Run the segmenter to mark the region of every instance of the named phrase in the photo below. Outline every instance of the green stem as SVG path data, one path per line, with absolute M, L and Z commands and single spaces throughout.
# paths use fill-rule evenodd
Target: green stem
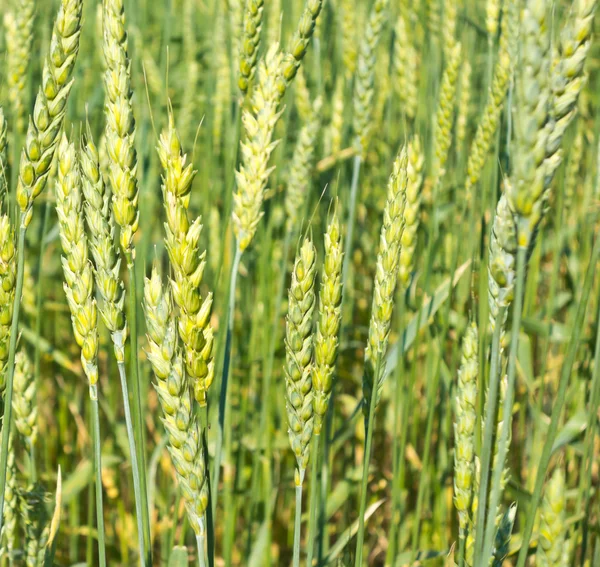
M 6 387 L 4 397 L 4 411 L 1 444 L 0 451 L 0 533 L 2 533 L 3 516 L 8 458 L 8 449 L 12 418 L 12 403 L 16 348 L 18 331 L 20 309 L 24 274 L 24 254 L 26 227 L 21 221 L 19 232 L 17 254 L 17 277 L 13 310 L 10 333 L 9 354 L 7 365 Z M 23 222 L 23 214 L 21 220 Z
M 517 254 L 517 278 L 510 348 L 507 377 L 507 386 L 503 408 L 503 419 L 500 437 L 496 440 L 497 446 L 497 457 L 493 472 L 487 519 L 485 526 L 481 559 L 485 561 L 481 565 L 487 565 L 487 558 L 492 558 L 494 540 L 496 529 L 496 521 L 497 510 L 502 492 L 501 479 L 505 464 L 509 435 L 512 422 L 512 413 L 516 376 L 516 363 L 523 305 L 523 301 L 526 265 L 527 247 L 519 247 Z M 482 522 L 479 526 L 484 526 Z
M 198 567 L 206 567 L 205 544 L 205 537 L 203 533 L 201 533 L 196 536 L 197 547 L 198 559 Z
M 458 556 L 459 560 L 458 563 L 458 567 L 464 567 L 465 565 L 465 556 L 466 548 L 465 550 L 466 537 L 464 536 L 460 536 L 459 539 L 459 547 Z
M 366 424 L 366 436 L 365 451 L 363 459 L 363 468 L 361 484 L 361 492 L 359 510 L 359 524 L 357 536 L 355 567 L 362 567 L 363 549 L 364 545 L 365 525 L 364 519 L 367 499 L 368 476 L 373 436 L 373 432 L 378 393 L 380 374 L 382 357 L 382 353 L 378 353 L 376 362 L 367 423 Z
M 138 535 L 138 543 L 140 551 L 140 563 L 142 567 L 146 567 L 146 554 L 144 544 L 144 536 L 142 516 L 143 516 L 143 511 L 140 478 L 135 438 L 129 400 L 129 396 L 125 366 L 124 362 L 118 362 L 118 366 L 122 392 L 128 440 L 130 452 L 133 479 Z
M 301 526 L 302 506 L 302 501 L 303 483 L 305 471 L 303 470 L 299 470 L 299 481 L 296 485 L 295 490 L 296 499 L 295 512 L 294 537 L 293 556 L 293 567 L 300 567 L 300 561 Z
M 237 277 L 241 258 L 243 251 L 237 246 L 232 266 L 230 278 L 229 296 L 226 315 L 227 324 L 222 377 L 219 400 L 218 430 L 217 443 L 215 452 L 214 467 L 212 486 L 213 490 L 212 507 L 213 522 L 216 522 L 216 515 L 219 487 L 219 482 L 225 422 L 225 417 L 227 406 L 228 379 L 231 365 L 231 356 L 233 332 L 233 326 L 235 310 L 235 298 Z
M 545 443 L 542 452 L 538 469 L 533 493 L 528 505 L 525 527 L 522 536 L 522 542 L 517 561 L 517 567 L 524 567 L 527 557 L 529 544 L 533 529 L 535 513 L 539 504 L 543 485 L 558 427 L 560 417 L 566 396 L 565 395 L 577 353 L 580 338 L 585 319 L 587 305 L 594 278 L 596 266 L 600 253 L 600 236 L 596 236 L 590 262 L 586 273 L 582 292 L 577 309 L 573 330 L 568 346 L 564 364 L 562 368 L 557 392 Z M 511 385 L 509 376 L 509 389 Z
M 311 451 L 311 459 L 310 498 L 309 504 L 310 508 L 309 517 L 309 526 L 307 545 L 307 556 L 306 563 L 307 567 L 311 567 L 313 562 L 314 546 L 317 511 L 319 507 L 318 476 L 319 446 L 320 448 L 320 435 L 313 435 Z
M 30 468 L 30 476 L 31 482 L 35 484 L 37 480 L 36 461 L 35 446 L 34 442 L 31 437 L 29 440 Z
M 353 169 L 350 194 L 350 199 L 347 223 L 347 231 L 344 252 L 344 256 L 342 270 L 342 286 L 345 290 L 352 256 L 353 233 L 354 229 L 356 205 L 360 172 L 362 162 L 360 153 L 354 156 L 353 165 Z
M 105 537 L 104 516 L 102 486 L 101 473 L 102 469 L 101 460 L 101 445 L 97 385 L 90 385 L 90 396 L 92 411 L 93 431 L 95 486 L 97 523 L 98 543 L 99 567 L 106 567 Z
M 478 549 L 483 548 L 483 530 L 487 497 L 488 482 L 494 432 L 496 423 L 496 408 L 499 388 L 500 372 L 500 339 L 505 309 L 501 308 L 498 315 L 492 339 L 491 358 L 488 391 L 485 406 L 485 415 L 483 429 L 483 436 L 480 461 L 481 467 L 478 497 L 477 517 L 475 525 L 480 529 L 476 529 L 474 557 L 477 558 Z
M 130 354 L 130 365 L 133 405 L 133 423 L 135 438 L 135 445 L 131 448 L 137 451 L 136 455 L 139 466 L 137 473 L 140 490 L 140 504 L 142 528 L 144 547 L 140 549 L 140 553 L 145 555 L 145 564 L 152 565 L 151 541 L 146 473 L 144 424 L 140 382 L 138 367 L 138 343 L 137 320 L 137 292 L 135 266 L 134 259 L 128 256 L 127 261 L 130 288 L 129 293 Z

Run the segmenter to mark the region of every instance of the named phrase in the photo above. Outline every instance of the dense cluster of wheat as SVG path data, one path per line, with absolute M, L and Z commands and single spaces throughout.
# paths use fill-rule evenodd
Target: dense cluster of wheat
M 593 34 L 597 0 L 173 0 L 164 3 L 147 0 L 5 0 L 0 46 L 0 452 L 0 567 L 70 565 L 268 566 L 411 565 L 591 567 L 599 564 L 600 284 L 595 276 L 600 258 L 599 54 Z

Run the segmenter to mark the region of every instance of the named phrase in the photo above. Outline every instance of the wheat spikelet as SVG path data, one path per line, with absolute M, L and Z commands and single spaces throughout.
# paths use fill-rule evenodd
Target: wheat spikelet
M 372 121 L 371 116 L 373 107 L 376 55 L 377 46 L 379 42 L 386 17 L 389 0 L 375 0 L 373 5 L 359 50 L 357 72 L 355 83 L 353 102 L 353 127 L 357 151 L 366 152 L 366 146 Z
M 110 193 L 105 186 L 100 170 L 99 154 L 88 127 L 88 134 L 83 136 L 79 158 L 83 194 L 85 198 L 84 208 L 89 237 L 89 247 L 94 261 L 96 288 L 100 298 L 100 313 L 111 335 L 117 362 L 122 363 L 125 359 L 125 344 L 128 332 L 124 306 L 125 296 L 123 283 L 120 277 L 120 254 L 118 248 L 114 245 L 115 233 L 114 213 L 110 205 Z
M 262 214 L 262 203 L 267 182 L 272 169 L 268 165 L 269 159 L 278 142 L 272 139 L 275 126 L 281 113 L 278 109 L 279 95 L 277 85 L 282 57 L 275 43 L 268 51 L 263 61 L 259 63 L 257 80 L 252 97 L 251 109 L 244 109 L 242 120 L 246 133 L 246 139 L 241 144 L 241 163 L 236 173 L 237 191 L 234 196 L 233 217 L 234 229 L 239 248 L 244 251 L 251 243 Z
M 473 461 L 474 467 L 474 473 L 472 479 L 472 493 L 471 510 L 468 527 L 468 533 L 466 538 L 465 555 L 465 564 L 469 567 L 474 567 L 474 552 L 477 526 L 473 519 L 477 517 L 478 505 L 478 497 L 480 481 L 480 476 L 481 470 L 479 457 L 476 454 Z
M 25 131 L 26 123 L 25 119 L 27 98 L 26 86 L 32 47 L 35 5 L 33 0 L 18 0 L 13 3 L 14 12 L 4 12 L 4 22 L 6 34 L 7 62 L 7 77 L 9 99 L 12 107 L 12 118 L 17 132 L 21 133 Z
M 13 554 L 15 550 L 15 546 L 17 534 L 17 521 L 19 513 L 17 470 L 15 462 L 15 448 L 13 442 L 13 436 L 11 432 L 9 439 L 7 462 L 7 474 L 5 491 L 4 516 L 4 521 L 0 535 L 0 557 L 9 557 L 9 561 L 13 561 Z
M 342 36 L 342 46 L 341 48 L 343 65 L 345 69 L 345 74 L 347 78 L 353 77 L 356 71 L 358 52 L 356 39 L 359 35 L 357 20 L 357 13 L 356 4 L 351 0 L 340 0 L 339 6 L 340 12 L 340 19 L 339 24 L 341 28 Z
M 577 125 L 565 170 L 564 185 L 564 191 L 563 200 L 565 212 L 568 214 L 572 207 L 574 199 L 577 193 L 578 184 L 580 183 L 579 173 L 582 165 L 584 150 L 584 140 L 583 121 L 580 120 Z
M 288 421 L 288 434 L 292 450 L 296 457 L 298 468 L 296 472 L 296 485 L 302 485 L 305 470 L 308 464 L 310 442 L 312 437 L 314 420 L 312 382 L 312 368 L 313 346 L 312 328 L 315 297 L 316 251 L 311 239 L 306 237 L 303 242 L 295 261 L 289 293 L 288 313 L 286 319 L 286 335 L 285 342 L 286 356 L 284 368 L 286 391 L 286 406 Z
M 365 368 L 363 376 L 363 413 L 368 416 L 373 389 L 378 399 L 380 375 L 375 376 L 378 360 L 382 360 L 387 348 L 399 263 L 402 235 L 404 227 L 404 215 L 407 180 L 407 151 L 404 147 L 395 161 L 388 183 L 386 204 L 384 210 L 377 261 L 367 347 L 365 353 Z
M 246 0 L 243 23 L 243 35 L 240 42 L 238 86 L 244 95 L 247 93 L 250 82 L 254 75 L 256 67 L 262 24 L 264 0 Z
M 207 391 L 213 381 L 214 373 L 213 348 L 213 332 L 209 322 L 212 304 L 212 294 L 202 297 L 200 288 L 206 263 L 205 259 L 206 253 L 200 253 L 198 243 L 202 227 L 200 217 L 191 223 L 188 219 L 187 211 L 193 179 L 196 173 L 192 164 L 186 164 L 186 156 L 182 151 L 181 146 L 174 124 L 172 115 L 170 115 L 168 128 L 162 133 L 157 150 L 164 170 L 163 179 L 163 192 L 167 217 L 165 240 L 173 272 L 171 283 L 174 300 L 179 308 L 178 325 L 179 332 L 184 348 L 186 371 L 192 382 L 195 398 L 202 407 L 207 403 Z
M 566 491 L 564 474 L 561 468 L 557 468 L 546 485 L 540 516 L 540 533 L 538 549 L 535 563 L 541 567 L 561 567 L 562 557 L 566 528 L 565 530 L 566 510 L 565 495 Z
M 413 42 L 408 31 L 408 26 L 404 16 L 399 15 L 395 28 L 395 34 L 393 64 L 396 77 L 394 83 L 396 89 L 396 93 L 402 103 L 402 109 L 408 119 L 413 120 L 415 119 L 418 101 L 418 55 Z
M 2 107 L 0 105 L 0 204 L 8 192 L 8 137 L 7 133 L 8 129 L 7 121 Z
M 344 122 L 344 80 L 340 75 L 336 80 L 335 89 L 333 95 L 331 106 L 331 117 L 329 126 L 326 135 L 325 143 L 326 153 L 333 155 L 337 155 L 342 148 L 342 141 Z
M 473 496 L 473 490 L 475 428 L 477 420 L 477 381 L 479 368 L 478 349 L 478 331 L 475 323 L 471 323 L 467 329 L 463 340 L 461 364 L 459 368 L 457 394 L 455 399 L 456 413 L 454 427 L 455 446 L 454 461 L 454 503 L 458 513 L 459 523 L 459 537 L 465 539 L 469 520 L 469 513 Z
M 132 264 L 134 257 L 134 246 L 133 239 L 138 227 L 139 219 L 138 202 L 139 194 L 137 180 L 137 156 L 135 146 L 135 123 L 131 100 L 132 93 L 131 89 L 130 62 L 128 55 L 128 39 L 125 27 L 125 18 L 123 0 L 104 0 L 103 25 L 103 41 L 102 45 L 106 66 L 104 81 L 106 94 L 105 101 L 105 109 L 106 125 L 105 130 L 107 155 L 110 161 L 108 177 L 112 191 L 112 202 L 115 220 L 120 229 L 120 244 L 125 254 L 128 265 Z
M 502 195 L 497 205 L 491 233 L 488 267 L 488 292 L 489 316 L 492 332 L 499 323 L 504 328 L 507 319 L 508 309 L 513 300 L 516 277 L 516 256 L 517 250 L 516 229 L 506 196 Z M 501 308 L 504 308 L 504 315 L 502 321 L 497 321 Z
M 489 37 L 491 41 L 495 38 L 498 30 L 498 24 L 500 13 L 501 4 L 501 0 L 487 0 L 486 5 L 486 29 Z
M 286 216 L 286 229 L 291 232 L 297 227 L 300 215 L 302 214 L 311 183 L 311 173 L 320 125 L 321 98 L 319 96 L 311 107 L 310 115 L 300 131 L 294 151 L 288 176 L 288 185 L 284 205 Z
M 414 267 L 414 259 L 417 242 L 417 234 L 420 222 L 421 191 L 423 183 L 424 154 L 418 137 L 414 137 L 409 143 L 408 148 L 406 199 L 404 214 L 405 224 L 402 235 L 399 265 L 398 270 L 398 280 L 401 290 L 406 290 Z
M 44 501 L 46 494 L 44 490 L 37 484 L 29 486 L 19 494 L 21 515 L 24 527 L 26 544 L 25 551 L 25 565 L 28 567 L 38 567 L 43 564 L 43 552 L 48 536 L 48 517 Z
M 94 281 L 92 264 L 88 256 L 88 249 L 84 223 L 84 217 L 80 174 L 74 146 L 63 133 L 59 148 L 58 175 L 56 185 L 56 207 L 59 223 L 60 236 L 63 252 L 62 263 L 65 280 L 64 288 L 71 313 L 71 320 L 76 341 L 81 349 L 81 362 L 89 383 L 92 398 L 97 397 L 96 388 L 98 377 L 98 367 L 97 358 L 98 348 L 97 309 L 94 297 Z
M 341 274 L 343 253 L 339 220 L 335 209 L 324 237 L 325 256 L 323 265 L 319 295 L 318 321 L 315 342 L 315 360 L 312 379 L 314 415 L 314 434 L 320 435 L 324 417 L 327 411 L 332 388 L 332 381 L 339 344 L 338 337 L 341 321 L 341 311 L 342 289 Z
M 25 143 L 21 156 L 17 189 L 17 201 L 21 210 L 21 225 L 26 228 L 31 220 L 34 199 L 43 191 L 47 182 L 64 119 L 67 101 L 72 85 L 71 78 L 79 47 L 82 6 L 82 0 L 61 0 L 60 6 L 53 30 L 49 54 L 45 61 L 42 73 L 42 85 L 37 95 L 33 112 L 29 122 Z
M 436 115 L 434 141 L 434 169 L 435 183 L 439 183 L 445 172 L 445 167 L 448 157 L 448 153 L 452 138 L 452 127 L 455 110 L 455 103 L 458 74 L 461 60 L 461 44 L 457 43 L 449 52 L 448 61 L 444 73 L 441 85 Z
M 460 90 L 459 94 L 455 133 L 456 139 L 456 145 L 457 151 L 461 152 L 466 138 L 467 132 L 469 113 L 471 90 L 471 64 L 465 59 L 462 65 L 462 70 L 460 78 Z
M 549 63 L 550 41 L 548 26 L 547 4 L 538 0 L 528 0 L 522 15 L 521 37 L 522 45 L 515 87 L 514 122 L 515 135 L 511 155 L 511 172 L 510 181 L 505 184 L 505 193 L 517 226 L 517 237 L 519 246 L 529 246 L 535 227 L 543 214 L 547 166 L 545 151 L 548 143 L 549 129 L 547 125 L 549 117 L 550 90 L 549 77 Z
M 457 18 L 458 4 L 457 0 L 444 0 L 443 4 L 444 10 L 443 41 L 444 56 L 448 59 L 452 59 L 452 53 L 456 44 L 456 34 Z
M 16 276 L 15 236 L 8 214 L 2 214 L 0 217 L 0 394 L 5 386 L 5 377 L 9 351 L 10 330 L 12 318 L 15 292 Z
M 14 422 L 17 430 L 28 446 L 35 444 L 38 432 L 37 417 L 38 412 L 37 401 L 37 390 L 35 380 L 33 375 L 30 361 L 25 351 L 22 349 L 16 353 L 15 361 L 14 388 L 12 404 L 14 412 Z
M 296 76 L 294 88 L 294 97 L 295 107 L 298 113 L 300 120 L 305 123 L 310 119 L 312 112 L 311 96 L 303 70 L 300 68 Z
M 194 416 L 189 382 L 185 374 L 184 365 L 178 345 L 177 324 L 173 312 L 171 296 L 168 288 L 164 288 L 158 272 L 154 266 L 151 278 L 145 280 L 144 295 L 144 310 L 147 328 L 148 345 L 147 356 L 151 363 L 157 381 L 155 386 L 164 415 L 162 421 L 168 435 L 169 451 L 184 499 L 189 520 L 196 534 L 205 534 L 205 521 L 204 517 L 208 504 L 208 484 L 206 463 L 202 445 L 202 437 L 200 428 Z
M 503 14 L 500 41 L 500 48 L 495 66 L 491 85 L 483 112 L 476 131 L 475 137 L 471 145 L 467 165 L 467 174 L 465 182 L 466 199 L 472 199 L 472 189 L 477 183 L 480 177 L 493 139 L 495 135 L 511 77 L 514 64 L 519 26 L 519 13 L 517 0 L 506 0 Z

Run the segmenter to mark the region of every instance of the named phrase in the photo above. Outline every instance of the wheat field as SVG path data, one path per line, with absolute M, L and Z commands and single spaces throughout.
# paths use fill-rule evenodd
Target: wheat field
M 595 0 L 0 0 L 0 418 L 0 566 L 287 566 L 600 567 L 600 280 L 600 53 L 594 32 Z

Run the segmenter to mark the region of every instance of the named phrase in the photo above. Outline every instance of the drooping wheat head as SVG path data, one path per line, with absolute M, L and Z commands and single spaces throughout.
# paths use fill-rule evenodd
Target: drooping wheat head
M 174 313 L 169 287 L 164 287 L 156 267 L 153 267 L 151 278 L 145 280 L 144 295 L 144 310 L 147 328 L 148 345 L 147 356 L 152 365 L 156 381 L 155 386 L 164 415 L 162 421 L 168 436 L 169 450 L 185 503 L 189 521 L 197 535 L 204 534 L 206 526 L 204 517 L 208 504 L 208 485 L 206 461 L 202 445 L 202 432 L 196 420 L 194 410 L 192 406 L 191 385 L 186 375 L 182 354 L 178 344 L 177 322 Z
M 314 419 L 312 381 L 313 337 L 312 330 L 315 302 L 316 249 L 310 238 L 306 236 L 297 255 L 292 273 L 292 278 L 288 295 L 289 299 L 286 323 L 285 347 L 286 353 L 284 369 L 286 392 L 286 406 L 288 421 L 288 434 L 291 447 L 297 461 L 296 484 L 302 484 L 310 453 L 309 449 L 313 431 Z
M 163 193 L 167 220 L 165 224 L 166 236 L 165 240 L 172 269 L 171 287 L 174 300 L 179 309 L 178 320 L 178 327 L 183 346 L 186 371 L 192 383 L 196 400 L 203 407 L 207 402 L 207 392 L 213 380 L 214 374 L 213 345 L 213 331 L 209 321 L 212 304 L 212 292 L 203 297 L 200 290 L 206 262 L 206 253 L 199 250 L 199 240 L 202 227 L 200 216 L 190 223 L 187 212 L 193 180 L 196 173 L 191 163 L 186 164 L 187 156 L 183 153 L 172 115 L 170 115 L 168 126 L 162 134 L 157 149 L 163 169 Z
M 478 349 L 478 332 L 477 325 L 473 322 L 468 326 L 463 340 L 461 364 L 458 374 L 458 384 L 455 405 L 454 437 L 455 441 L 454 466 L 454 503 L 458 513 L 459 523 L 459 537 L 463 540 L 466 536 L 473 495 L 474 458 L 475 440 L 475 429 L 477 421 L 477 386 L 479 366 Z
M 324 237 L 324 259 L 319 294 L 318 320 L 314 347 L 315 351 L 315 359 L 312 378 L 314 417 L 314 435 L 320 435 L 324 417 L 327 412 L 332 389 L 333 375 L 339 347 L 339 341 L 338 337 L 341 323 L 341 314 L 342 288 L 341 275 L 343 255 L 340 226 L 336 208 L 333 213 Z
M 26 139 L 21 156 L 17 189 L 17 201 L 21 209 L 22 225 L 25 229 L 31 221 L 34 200 L 44 189 L 47 182 L 62 128 L 69 94 L 72 86 L 72 74 L 79 48 L 82 8 L 82 0 L 62 0 L 53 29 L 49 53 L 45 61 L 42 73 L 42 85 L 37 95 L 32 116 L 30 118 Z
M 105 185 L 100 169 L 99 155 L 89 130 L 82 138 L 79 160 L 83 194 L 85 198 L 84 209 L 89 238 L 89 246 L 93 259 L 96 288 L 101 301 L 99 307 L 100 313 L 111 335 L 117 362 L 122 363 L 125 359 L 125 346 L 128 330 L 124 306 L 125 296 L 123 283 L 120 276 L 120 251 L 115 245 L 115 224 L 110 192 Z
M 58 174 L 55 187 L 56 199 L 56 207 L 59 223 L 59 229 L 63 255 L 61 259 L 65 278 L 64 288 L 70 311 L 75 339 L 81 350 L 81 362 L 90 386 L 90 395 L 94 400 L 97 395 L 98 367 L 97 355 L 98 351 L 97 309 L 94 293 L 94 283 L 93 268 L 89 255 L 84 220 L 83 202 L 80 173 L 74 145 L 68 141 L 64 133 L 59 148 Z
M 131 65 L 128 54 L 128 38 L 125 26 L 125 17 L 123 0 L 104 0 L 103 23 L 103 41 L 102 45 L 106 66 L 104 75 L 105 93 L 105 111 L 106 123 L 105 132 L 107 153 L 110 162 L 108 175 L 112 192 L 112 203 L 115 220 L 120 229 L 120 243 L 128 264 L 132 264 L 134 259 L 134 236 L 138 229 L 139 219 L 138 203 L 139 195 L 137 179 L 137 155 L 135 147 L 135 137 L 136 129 L 131 99 L 132 95 L 130 69 Z
M 382 360 L 387 348 L 398 272 L 402 237 L 405 222 L 404 217 L 406 197 L 408 156 L 407 149 L 403 148 L 394 163 L 387 187 L 387 199 L 384 210 L 376 267 L 372 305 L 368 336 L 368 342 L 365 354 L 365 367 L 363 375 L 363 413 L 367 418 L 370 408 L 371 398 L 375 388 L 375 396 L 379 397 L 380 375 L 376 375 L 377 364 Z

